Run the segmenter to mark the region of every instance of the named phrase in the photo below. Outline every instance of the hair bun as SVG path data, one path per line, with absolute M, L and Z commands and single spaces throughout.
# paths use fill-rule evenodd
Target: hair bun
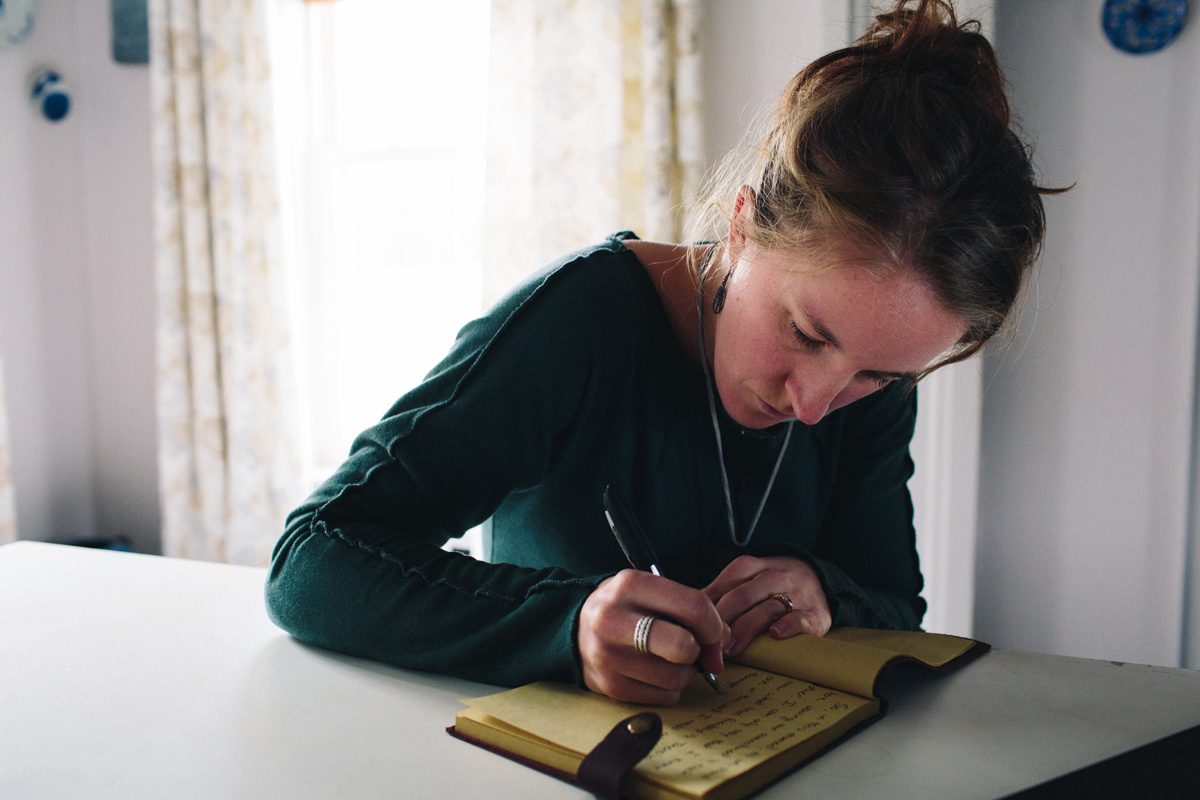
M 911 77 L 921 73 L 935 75 L 949 83 L 958 84 L 977 102 L 982 101 L 1002 125 L 1009 125 L 1010 111 L 1003 75 L 994 49 L 981 32 L 981 25 L 976 19 L 959 22 L 952 5 L 944 0 L 900 0 L 894 9 L 876 16 L 871 27 L 849 51 L 857 50 L 863 70 L 900 71 Z

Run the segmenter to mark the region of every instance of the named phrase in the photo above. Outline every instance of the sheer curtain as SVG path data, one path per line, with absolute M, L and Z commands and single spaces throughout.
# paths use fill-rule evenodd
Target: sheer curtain
M 3 373 L 3 355 L 0 351 L 0 545 L 17 540 L 16 521 L 8 430 L 8 419 L 5 399 Z
M 703 167 L 699 55 L 697 47 L 700 0 L 492 0 L 486 207 L 484 241 L 484 300 L 489 305 L 518 280 L 557 257 L 621 229 L 634 229 L 642 238 L 679 241 L 684 204 L 699 183 Z
M 263 2 L 259 0 L 152 0 L 150 4 L 152 117 L 154 146 L 158 367 L 159 462 L 164 555 L 265 565 L 288 510 L 300 500 L 299 462 L 291 448 L 294 434 L 278 236 L 278 210 Z

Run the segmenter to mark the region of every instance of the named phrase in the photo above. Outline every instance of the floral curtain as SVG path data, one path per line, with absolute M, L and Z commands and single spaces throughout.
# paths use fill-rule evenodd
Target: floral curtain
M 703 154 L 698 43 L 700 0 L 492 0 L 492 15 L 485 238 L 484 302 L 491 303 L 525 275 L 573 249 L 594 243 L 616 230 L 632 229 L 645 238 L 677 242 L 682 234 L 683 205 L 702 179 Z
M 11 457 L 9 444 L 7 416 L 3 377 L 3 358 L 0 352 L 0 544 L 15 541 L 17 537 L 15 508 L 11 466 Z
M 279 245 L 278 210 L 263 0 L 151 0 L 149 11 L 152 50 L 151 73 L 155 190 L 159 463 L 164 555 L 249 564 L 266 564 L 287 511 L 299 501 L 299 462 L 292 448 L 294 434 Z

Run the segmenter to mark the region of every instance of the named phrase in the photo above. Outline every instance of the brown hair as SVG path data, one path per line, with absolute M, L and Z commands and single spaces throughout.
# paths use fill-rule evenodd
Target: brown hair
M 761 245 L 797 248 L 821 257 L 831 255 L 821 249 L 845 242 L 881 268 L 912 268 L 926 280 L 946 309 L 965 320 L 968 330 L 954 349 L 927 371 L 973 356 L 1002 329 L 1039 254 L 1046 225 L 1040 195 L 1066 190 L 1040 188 L 1035 182 L 1030 149 L 1013 129 L 1005 82 L 994 51 L 974 20 L 959 24 L 950 3 L 943 0 L 900 0 L 891 11 L 878 15 L 869 31 L 853 45 L 817 59 L 793 78 L 778 101 L 761 145 L 751 151 L 751 164 L 734 154 L 710 180 L 707 200 L 696 226 L 727 227 L 732 216 L 731 199 L 738 185 L 747 184 L 756 192 L 753 214 L 745 215 L 747 237 Z

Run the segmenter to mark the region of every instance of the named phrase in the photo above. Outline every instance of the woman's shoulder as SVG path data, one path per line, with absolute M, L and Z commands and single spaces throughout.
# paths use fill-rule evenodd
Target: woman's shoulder
M 614 236 L 599 244 L 567 254 L 518 284 L 486 313 L 463 326 L 446 356 L 427 374 L 424 381 L 397 401 L 385 417 L 392 420 L 389 435 L 397 431 L 400 418 L 411 420 L 407 429 L 422 415 L 434 409 L 463 406 L 464 397 L 485 398 L 489 407 L 503 406 L 502 396 L 555 406 L 554 418 L 569 416 L 579 397 L 598 375 L 612 376 L 640 356 L 655 324 L 653 306 L 657 299 L 653 285 L 637 258 Z
M 446 357 L 427 375 L 428 379 L 453 377 L 456 381 L 492 363 L 511 370 L 515 359 L 523 363 L 522 370 L 585 371 L 601 361 L 619 361 L 637 352 L 649 337 L 660 336 L 666 319 L 652 282 L 634 253 L 621 243 L 624 234 L 614 234 L 602 243 L 572 252 L 526 278 L 481 316 L 463 325 Z
M 623 306 L 645 301 L 653 292 L 653 285 L 635 253 L 623 243 L 628 238 L 637 238 L 627 231 L 611 235 L 601 243 L 574 251 L 552 262 L 516 285 L 489 311 L 489 316 L 505 319 L 521 312 L 531 305 L 541 305 L 551 301 L 556 309 L 591 316 L 613 302 Z
M 512 335 L 548 337 L 552 340 L 575 338 L 596 342 L 598 334 L 625 337 L 663 313 L 652 281 L 635 254 L 622 243 L 628 231 L 608 237 L 604 242 L 569 253 L 521 281 L 483 315 L 465 326 L 459 336 L 460 343 L 480 345 L 481 341 Z

